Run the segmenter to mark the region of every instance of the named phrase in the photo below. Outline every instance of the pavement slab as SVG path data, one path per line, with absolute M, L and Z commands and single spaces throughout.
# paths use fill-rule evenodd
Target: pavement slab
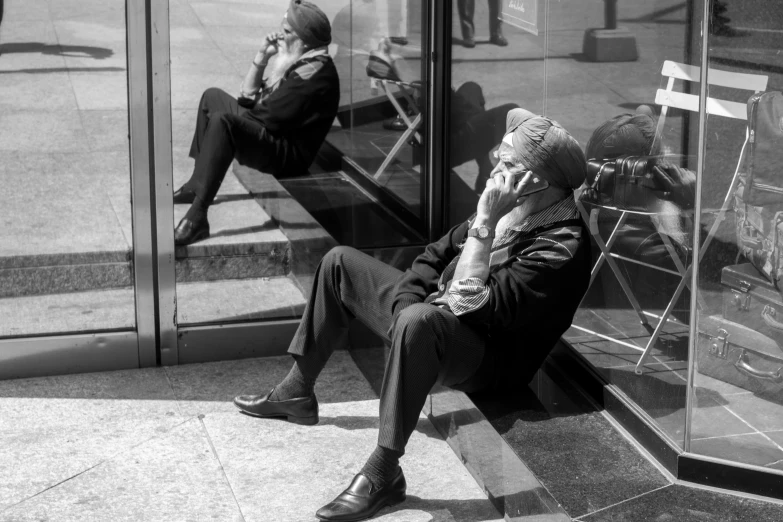
M 11 521 L 199 520 L 299 522 L 314 519 L 314 512 L 344 489 L 377 443 L 378 399 L 346 351 L 334 352 L 315 388 L 321 400 L 321 424 L 309 428 L 271 419 L 259 419 L 240 414 L 230 402 L 235 394 L 262 391 L 282 379 L 291 367 L 291 357 L 262 358 L 169 367 L 2 381 L 0 385 L 0 438 L 0 466 L 15 472 L 0 475 L 0 519 Z M 399 506 L 382 511 L 376 520 L 415 522 L 470 522 L 503 520 L 431 422 L 422 416 L 402 460 L 408 484 L 408 500 Z
M 81 521 L 200 520 L 243 521 L 243 516 L 199 419 L 190 419 L 184 423 L 90 468 L 56 487 L 43 492 L 2 512 L 3 519 L 8 521 L 77 520 Z
M 217 413 L 205 415 L 204 423 L 247 521 L 269 522 L 285 520 L 310 520 L 318 509 L 330 501 L 349 484 L 377 443 L 378 400 L 367 400 L 322 404 L 320 424 L 311 428 L 273 420 L 267 420 L 234 414 Z M 373 519 L 380 521 L 428 522 L 434 520 L 442 521 L 469 522 L 501 520 L 500 516 L 456 456 L 428 421 L 423 416 L 410 440 L 401 464 L 406 475 L 408 500 L 401 505 L 383 510 Z M 264 498 L 263 507 L 256 501 Z
M 90 374 L 0 381 L 0 416 L 3 420 L 0 430 L 0 462 L 3 469 L 15 471 L 0 475 L 0 510 L 4 510 L 155 437 L 184 422 L 178 411 L 174 396 L 162 368 Z M 6 512 L 0 511 L 0 518 L 8 520 Z

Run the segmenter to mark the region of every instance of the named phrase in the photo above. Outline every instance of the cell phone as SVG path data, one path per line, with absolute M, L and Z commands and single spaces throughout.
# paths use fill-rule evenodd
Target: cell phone
M 539 177 L 534 174 L 532 174 L 531 178 L 528 183 L 525 187 L 522 192 L 518 197 L 521 197 L 529 195 L 545 190 L 549 187 L 549 183 L 545 180 Z M 523 178 L 526 173 L 521 173 L 515 177 L 515 183 L 517 183 Z

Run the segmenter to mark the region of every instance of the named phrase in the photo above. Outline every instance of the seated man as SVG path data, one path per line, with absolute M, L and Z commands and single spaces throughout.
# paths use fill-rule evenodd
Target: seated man
M 518 108 L 508 112 L 505 136 L 499 148 L 499 161 L 478 202 L 476 214 L 427 247 L 405 273 L 348 247 L 336 247 L 325 256 L 316 272 L 313 290 L 299 327 L 289 349 L 295 362 L 288 376 L 267 395 L 237 396 L 233 402 L 241 411 L 259 417 L 283 417 L 292 422 L 309 425 L 319 422 L 314 383 L 335 348 L 348 344 L 348 321 L 354 317 L 391 344 L 380 397 L 380 425 L 377 448 L 346 490 L 315 514 L 321 521 L 363 521 L 384 507 L 404 501 L 407 485 L 398 462 L 415 427 L 429 391 L 437 383 L 467 391 L 508 384 L 525 386 L 570 323 L 590 280 L 590 239 L 578 214 L 572 193 L 585 179 L 585 158 L 577 142 L 555 122 Z
M 190 209 L 175 229 L 175 245 L 187 245 L 209 237 L 208 208 L 213 201 L 232 161 L 278 176 L 303 174 L 314 159 L 336 116 L 340 96 L 338 75 L 327 48 L 331 40 L 331 27 L 325 14 L 315 5 L 304 0 L 293 0 L 282 21 L 282 32 L 268 35 L 256 56 L 240 88 L 240 97 L 235 99 L 220 89 L 209 89 L 202 95 L 190 155 L 196 160 L 192 176 L 174 195 L 174 203 L 191 203 Z M 268 64 L 274 55 L 269 74 L 263 79 Z

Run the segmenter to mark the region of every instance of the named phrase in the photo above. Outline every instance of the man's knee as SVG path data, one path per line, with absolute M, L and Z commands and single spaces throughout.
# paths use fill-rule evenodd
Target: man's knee
M 203 110 L 208 110 L 212 107 L 216 106 L 218 101 L 227 96 L 231 96 L 220 88 L 210 87 L 203 92 L 200 102 L 200 108 Z
M 394 335 L 404 335 L 410 338 L 421 338 L 437 336 L 438 328 L 442 319 L 442 310 L 431 304 L 417 303 L 404 308 L 399 314 L 394 326 Z
M 322 259 L 321 263 L 324 268 L 329 268 L 337 266 L 345 266 L 346 260 L 354 257 L 357 252 L 354 248 L 341 245 L 332 248 Z

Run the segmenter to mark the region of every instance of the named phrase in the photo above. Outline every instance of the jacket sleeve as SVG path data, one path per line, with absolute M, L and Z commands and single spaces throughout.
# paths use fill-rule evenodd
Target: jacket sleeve
M 460 319 L 468 324 L 493 330 L 509 330 L 537 326 L 551 323 L 564 297 L 563 292 L 569 292 L 569 281 L 573 280 L 571 266 L 579 244 L 579 240 L 572 231 L 553 236 L 540 236 L 535 238 L 519 253 L 491 273 L 487 282 L 488 297 L 482 307 L 460 315 Z
M 467 232 L 468 223 L 466 222 L 454 227 L 438 241 L 428 245 L 423 253 L 414 260 L 411 267 L 402 274 L 395 287 L 392 311 L 394 316 L 401 310 L 412 304 L 423 302 L 430 294 L 436 290 L 440 275 L 446 267 L 460 253 L 459 245 L 464 239 Z

